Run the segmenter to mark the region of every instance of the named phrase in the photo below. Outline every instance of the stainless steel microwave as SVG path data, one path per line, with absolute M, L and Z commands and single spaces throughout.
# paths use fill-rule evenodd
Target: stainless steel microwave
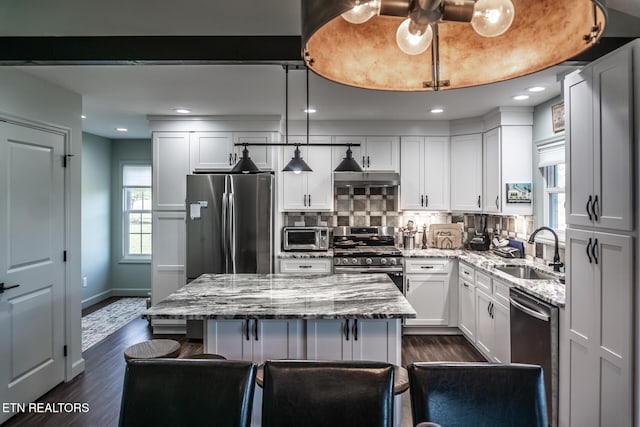
M 283 227 L 283 251 L 319 251 L 328 250 L 328 246 L 329 238 L 328 227 Z

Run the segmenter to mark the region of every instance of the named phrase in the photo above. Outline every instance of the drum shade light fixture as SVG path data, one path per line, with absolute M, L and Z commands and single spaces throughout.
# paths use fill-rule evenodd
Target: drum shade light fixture
M 577 55 L 588 48 L 601 37 L 606 21 L 606 9 L 599 0 L 302 0 L 302 35 L 303 57 L 308 67 L 318 74 L 330 80 L 347 85 L 372 89 L 400 91 L 421 91 L 460 88 L 492 83 L 522 76 L 556 65 Z

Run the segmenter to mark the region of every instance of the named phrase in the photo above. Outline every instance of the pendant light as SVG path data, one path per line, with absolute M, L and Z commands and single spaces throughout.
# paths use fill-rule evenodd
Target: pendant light
M 363 170 L 357 162 L 352 156 L 351 145 L 347 146 L 346 156 L 334 171 L 337 172 L 363 172 Z
M 300 154 L 299 145 L 301 144 L 295 144 L 295 148 L 294 155 L 287 165 L 283 168 L 282 172 L 293 172 L 297 174 L 304 172 L 311 172 L 312 170 L 303 159 Z M 307 146 L 309 143 L 309 70 L 307 66 L 306 73 L 306 138 Z M 288 145 L 288 66 L 285 66 L 286 79 L 285 102 L 285 141 Z
M 255 173 L 260 172 L 260 170 L 251 159 L 248 154 L 247 144 L 243 144 L 242 156 L 236 165 L 231 169 L 231 173 Z

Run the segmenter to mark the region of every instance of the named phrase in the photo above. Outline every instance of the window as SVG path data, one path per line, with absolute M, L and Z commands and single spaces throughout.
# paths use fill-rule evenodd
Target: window
M 565 163 L 561 163 L 544 167 L 543 174 L 545 183 L 544 194 L 544 217 L 545 225 L 557 231 L 562 240 L 564 240 L 564 232 L 566 228 L 565 205 Z
M 123 165 L 122 172 L 123 194 L 123 258 L 130 260 L 149 260 L 152 252 L 151 175 L 151 165 Z

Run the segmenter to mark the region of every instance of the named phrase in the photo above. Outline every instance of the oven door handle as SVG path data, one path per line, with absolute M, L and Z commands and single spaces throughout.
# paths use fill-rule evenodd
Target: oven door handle
M 550 322 L 550 316 L 531 309 L 514 300 L 513 298 L 509 298 L 510 304 L 514 307 L 523 312 L 533 317 L 546 322 Z
M 373 269 L 369 268 L 347 267 L 342 268 L 337 266 L 333 271 L 337 274 L 362 273 L 369 273 L 373 274 L 377 273 L 381 273 L 385 274 L 390 273 L 397 273 L 402 272 L 402 268 L 386 268 L 382 269 L 382 268 Z

